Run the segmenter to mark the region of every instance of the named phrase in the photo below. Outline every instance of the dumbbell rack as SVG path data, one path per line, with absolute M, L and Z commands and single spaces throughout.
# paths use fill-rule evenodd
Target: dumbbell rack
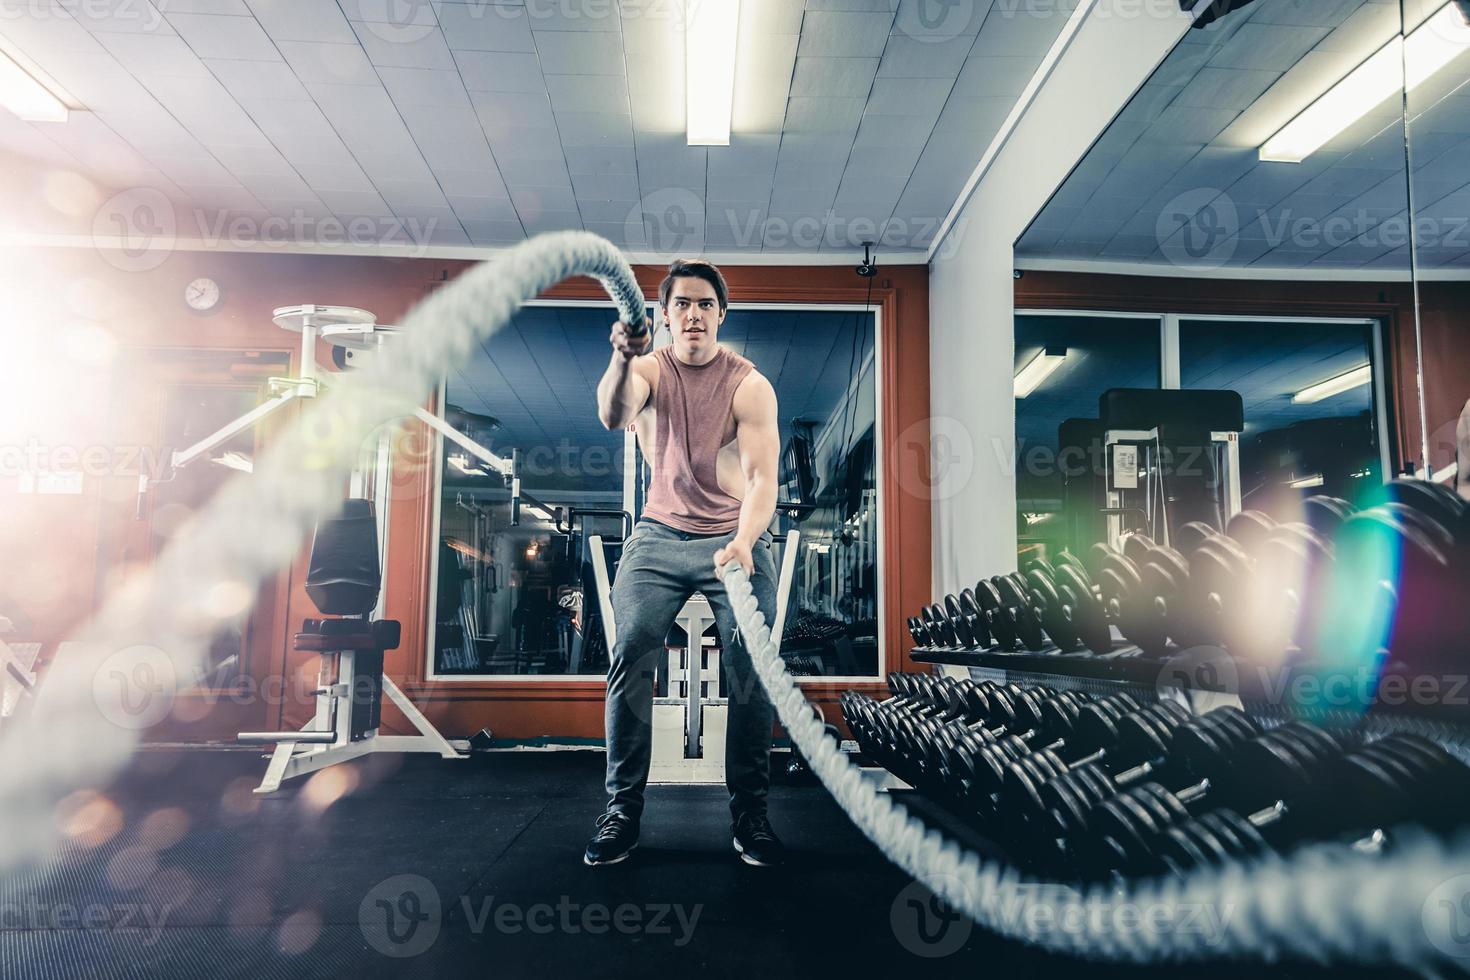
M 1112 654 L 1060 653 L 1054 646 L 1038 651 L 961 650 L 929 647 L 910 648 L 911 661 L 971 679 L 1043 685 L 1097 695 L 1123 690 L 1143 700 L 1170 697 L 1199 713 L 1221 704 L 1237 704 L 1265 728 L 1296 719 L 1354 726 L 1371 737 L 1403 732 L 1429 738 L 1470 764 L 1470 683 L 1454 677 L 1405 677 L 1406 692 L 1416 683 L 1437 683 L 1448 704 L 1380 704 L 1368 712 L 1353 706 L 1324 707 L 1298 697 L 1303 688 L 1297 678 L 1310 676 L 1308 667 L 1237 670 L 1233 677 L 1223 678 L 1201 667 L 1206 663 L 1181 650 L 1162 657 L 1146 655 L 1137 646 L 1121 646 Z

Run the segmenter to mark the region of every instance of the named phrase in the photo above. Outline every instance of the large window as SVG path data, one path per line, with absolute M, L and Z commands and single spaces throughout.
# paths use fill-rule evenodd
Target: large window
M 1381 483 L 1385 463 L 1383 369 L 1378 323 L 1368 319 L 1266 318 L 1050 311 L 1045 313 L 1018 312 L 1015 322 L 1018 535 L 1021 552 L 1044 553 L 1065 547 L 1078 554 L 1107 537 L 1107 465 L 1098 396 L 1112 388 L 1157 388 L 1234 391 L 1240 395 L 1245 424 L 1239 440 L 1238 476 L 1243 507 L 1265 511 L 1280 520 L 1299 520 L 1301 499 L 1313 493 L 1355 498 L 1365 489 Z M 1156 500 L 1167 508 L 1175 491 L 1166 489 Z
M 614 576 L 626 522 L 639 518 L 649 472 L 630 433 L 605 431 L 596 417 L 595 387 L 608 362 L 609 307 L 601 304 L 529 305 L 446 379 L 440 408 L 447 422 L 499 456 L 517 455 L 522 494 L 519 524 L 512 525 L 510 491 L 502 479 L 453 442 L 442 442 L 434 577 L 435 607 L 430 677 L 499 675 L 601 678 L 608 666 L 590 537 L 600 536 L 608 572 Z M 752 361 L 777 389 L 781 444 L 781 505 L 776 518 L 778 572 L 791 530 L 799 530 L 782 649 L 794 674 L 826 677 L 877 676 L 881 669 L 879 614 L 880 525 L 876 377 L 876 315 L 862 310 L 732 308 L 720 332 L 720 342 Z
M 1378 407 L 1375 402 L 1373 324 L 1368 322 L 1181 319 L 1179 326 L 1179 378 L 1181 387 L 1239 391 L 1244 405 L 1245 425 L 1240 444 L 1242 507 L 1265 511 L 1282 520 L 1297 520 L 1304 495 L 1323 493 L 1355 500 L 1365 489 L 1382 484 Z

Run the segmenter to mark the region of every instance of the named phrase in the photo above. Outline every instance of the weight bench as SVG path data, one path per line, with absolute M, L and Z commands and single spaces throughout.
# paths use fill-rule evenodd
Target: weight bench
M 299 731 L 241 732 L 237 738 L 243 744 L 276 744 L 264 778 L 254 792 L 264 794 L 278 790 L 282 781 L 374 752 L 432 752 L 454 760 L 465 755 L 436 729 L 383 672 L 385 651 L 397 648 L 402 637 L 399 621 L 370 619 L 382 586 L 373 502 L 363 499 L 348 499 L 341 517 L 318 524 L 305 589 L 320 612 L 334 618 L 307 619 L 293 641 L 293 650 L 321 655 L 315 714 L 311 722 Z M 380 735 L 382 697 L 386 694 L 420 734 L 407 736 Z

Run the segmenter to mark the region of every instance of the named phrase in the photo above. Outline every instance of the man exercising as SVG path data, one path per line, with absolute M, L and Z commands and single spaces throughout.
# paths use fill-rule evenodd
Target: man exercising
M 777 400 L 771 383 L 748 361 L 716 341 L 729 304 L 726 283 L 718 269 L 705 261 L 677 260 L 660 286 L 659 297 L 674 343 L 649 354 L 653 332 L 647 327 L 631 337 L 626 323 L 613 324 L 610 340 L 614 354 L 597 390 L 600 421 L 611 431 L 634 424 L 641 450 L 653 472 L 641 521 L 624 545 L 611 596 L 617 637 L 611 657 L 606 697 L 607 789 L 610 800 L 584 855 L 588 866 L 622 862 L 637 844 L 650 762 L 653 682 L 668 632 L 684 602 L 697 590 L 709 600 L 720 632 L 729 705 L 725 765 L 733 822 L 733 846 L 745 862 L 762 867 L 780 862 L 783 848 L 766 815 L 773 710 L 737 631 L 733 611 L 716 569 L 732 560 L 746 570 L 765 621 L 774 622 L 776 595 L 769 526 L 775 510 L 778 448 Z M 696 652 L 701 639 L 691 636 L 687 641 Z

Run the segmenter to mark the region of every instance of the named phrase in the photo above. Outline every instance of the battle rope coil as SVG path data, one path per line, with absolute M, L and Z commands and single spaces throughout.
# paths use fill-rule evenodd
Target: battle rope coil
M 341 489 L 366 437 L 423 402 L 444 370 L 509 321 L 522 303 L 569 276 L 591 275 L 605 286 L 624 322 L 640 322 L 646 306 L 631 269 L 613 245 L 590 233 L 567 232 L 537 237 L 468 272 L 409 312 L 392 354 L 344 376 L 260 458 L 252 478 L 232 480 L 174 540 L 150 572 L 111 594 L 103 609 L 52 667 L 34 711 L 8 729 L 0 743 L 0 811 L 6 815 L 6 834 L 0 835 L 0 870 L 33 858 L 52 842 L 56 802 L 74 790 L 99 783 L 125 765 L 141 730 L 160 719 L 137 715 L 136 695 L 118 677 L 147 680 L 162 692 L 187 686 L 198 675 L 208 637 L 266 577 L 290 562 L 315 522 L 341 508 Z M 724 580 L 756 667 L 782 722 L 814 771 L 859 828 L 895 863 L 980 924 L 1005 935 L 1073 954 L 1127 961 L 1242 956 L 1275 958 L 1283 955 L 1424 967 L 1440 962 L 1421 921 L 1421 908 L 1434 885 L 1470 870 L 1470 841 L 1450 850 L 1431 840 L 1406 841 L 1389 860 L 1318 848 L 1231 869 L 1084 893 L 1037 880 L 958 848 L 875 789 L 827 736 L 780 660 L 742 569 L 727 565 Z M 1223 929 L 1149 928 L 1151 910 L 1213 909 Z M 1098 908 L 1136 908 L 1144 917 L 1130 929 L 1116 916 L 1098 916 Z

